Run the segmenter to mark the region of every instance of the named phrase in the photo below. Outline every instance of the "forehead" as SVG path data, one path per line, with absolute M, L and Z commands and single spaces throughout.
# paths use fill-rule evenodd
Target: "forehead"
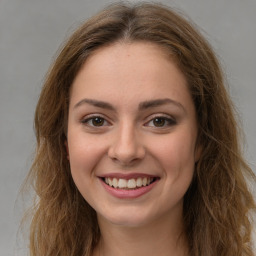
M 122 68 L 126 67 L 129 72 L 131 68 L 132 69 L 138 69 L 135 65 L 140 63 L 143 64 L 141 68 L 145 67 L 149 70 L 151 68 L 156 68 L 156 66 L 152 65 L 156 61 L 160 60 L 167 63 L 171 62 L 175 63 L 175 56 L 164 47 L 159 45 L 155 43 L 145 41 L 125 42 L 121 41 L 100 48 L 93 52 L 86 60 L 82 69 L 87 67 L 97 69 L 103 71 L 103 72 L 115 66 L 117 73 Z
M 187 87 L 186 79 L 166 50 L 156 44 L 145 42 L 137 42 L 135 43 L 118 43 L 105 47 L 99 49 L 88 58 L 76 77 L 72 85 L 71 94 L 71 103 L 76 104 L 72 101 L 76 101 L 83 97 L 90 98 L 90 97 L 105 101 L 105 99 L 112 101 L 122 99 L 123 103 L 137 99 L 142 101 L 149 100 L 153 98 L 166 98 L 167 94 L 176 100 L 185 96 L 188 100 L 190 96 Z

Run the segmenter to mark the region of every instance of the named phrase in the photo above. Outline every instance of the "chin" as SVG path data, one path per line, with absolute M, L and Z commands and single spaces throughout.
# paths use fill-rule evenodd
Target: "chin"
M 154 219 L 153 216 L 149 216 L 146 212 L 145 210 L 139 209 L 126 209 L 128 208 L 124 209 L 116 210 L 114 214 L 112 213 L 114 212 L 107 214 L 105 211 L 104 214 L 98 214 L 98 217 L 99 221 L 103 221 L 113 225 L 127 227 L 141 227 L 146 225 L 150 223 Z

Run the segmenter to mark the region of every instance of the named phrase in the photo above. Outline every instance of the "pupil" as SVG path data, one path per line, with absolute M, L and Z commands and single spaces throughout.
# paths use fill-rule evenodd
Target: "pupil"
M 96 117 L 92 120 L 94 126 L 102 126 L 104 122 L 102 118 Z
M 153 120 L 155 126 L 160 127 L 164 126 L 165 122 L 165 119 L 161 118 L 155 118 L 154 121 Z

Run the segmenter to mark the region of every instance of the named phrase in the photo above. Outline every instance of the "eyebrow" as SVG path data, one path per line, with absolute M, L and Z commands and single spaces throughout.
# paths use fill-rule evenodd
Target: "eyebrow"
M 140 103 L 138 109 L 141 110 L 147 110 L 145 109 L 153 108 L 168 104 L 171 104 L 176 106 L 184 111 L 185 111 L 185 109 L 182 104 L 169 98 L 165 98 L 163 99 L 157 99 L 146 101 Z M 108 102 L 100 101 L 93 99 L 89 99 L 85 98 L 75 104 L 74 109 L 84 104 L 88 104 L 96 107 L 110 110 L 115 111 L 115 107 L 109 103 Z
M 144 110 L 150 108 L 158 107 L 163 105 L 170 104 L 174 105 L 180 108 L 184 111 L 185 111 L 185 109 L 182 104 L 169 98 L 165 98 L 163 99 L 158 99 L 146 101 L 139 104 L 139 110 Z
M 115 110 L 114 106 L 113 106 L 110 104 L 106 102 L 102 101 L 100 101 L 92 99 L 82 99 L 82 100 L 75 104 L 74 108 L 76 108 L 84 104 L 87 104 L 92 105 L 96 107 L 101 108 L 112 110 Z

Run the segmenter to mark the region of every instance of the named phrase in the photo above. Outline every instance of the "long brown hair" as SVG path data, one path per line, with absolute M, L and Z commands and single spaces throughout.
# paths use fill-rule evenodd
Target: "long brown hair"
M 196 109 L 199 128 L 199 143 L 202 149 L 202 155 L 195 167 L 195 173 L 193 181 L 184 198 L 184 218 L 191 256 L 210 256 L 214 255 L 225 256 L 244 255 L 253 256 L 252 250 L 250 214 L 255 208 L 255 203 L 246 183 L 246 177 L 254 181 L 256 177 L 243 159 L 240 147 L 238 126 L 235 118 L 233 105 L 224 86 L 223 75 L 218 62 L 210 46 L 195 28 L 183 17 L 167 7 L 157 4 L 151 4 L 143 3 L 132 5 L 120 3 L 112 5 L 105 9 L 82 25 L 65 44 L 48 73 L 37 106 L 35 116 L 35 127 L 37 142 L 36 155 L 28 177 L 28 182 L 32 183 L 36 193 L 37 199 L 33 209 L 33 216 L 30 227 L 30 256 L 75 256 L 90 255 L 99 240 L 100 234 L 95 212 L 87 203 L 76 188 L 71 176 L 65 148 L 70 88 L 75 77 L 89 55 L 99 48 L 120 41 L 126 42 L 147 41 L 154 43 L 162 47 L 170 54 L 186 77 L 188 84 Z

